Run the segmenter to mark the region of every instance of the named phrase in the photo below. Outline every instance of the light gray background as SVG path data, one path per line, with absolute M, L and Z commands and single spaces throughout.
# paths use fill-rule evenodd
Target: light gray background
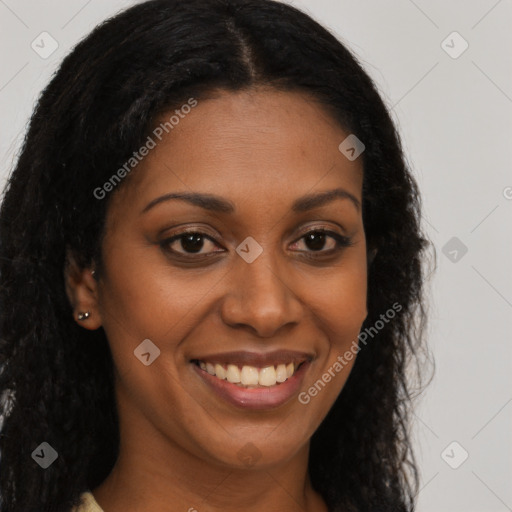
M 512 6 L 510 0 L 396 0 L 385 2 L 378 0 L 303 0 L 292 2 L 332 29 L 357 55 L 379 88 L 399 127 L 407 156 L 423 193 L 425 226 L 438 251 L 438 265 L 430 286 L 430 320 L 428 339 L 436 361 L 436 375 L 416 408 L 414 438 L 423 480 L 418 498 L 420 512 L 491 512 L 512 511 L 512 355 L 511 342 L 512 314 L 512 175 L 511 171 L 512 135 Z M 0 73 L 0 110 L 2 119 L 0 184 L 2 188 L 19 148 L 35 100 L 66 53 L 101 20 L 134 2 L 115 0 L 19 1 L 0 0 L 0 38 L 2 61 Z M 470 44 L 467 50 L 455 59 L 448 55 L 440 44 L 455 30 Z M 46 30 L 58 43 L 58 49 L 44 60 L 30 46 Z M 443 254 L 443 247 L 455 236 L 468 248 L 466 255 L 448 246 Z M 452 53 L 459 53 L 463 42 L 452 35 L 445 44 Z M 451 466 L 461 462 L 465 450 L 470 456 L 455 470 Z

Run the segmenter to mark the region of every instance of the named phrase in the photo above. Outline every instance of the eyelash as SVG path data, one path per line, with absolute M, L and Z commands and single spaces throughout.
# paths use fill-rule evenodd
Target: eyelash
M 313 233 L 326 235 L 334 239 L 336 243 L 335 247 L 328 250 L 310 251 L 297 251 L 303 253 L 303 257 L 311 259 L 318 259 L 317 254 L 320 256 L 332 255 L 339 252 L 343 249 L 353 245 L 352 239 L 330 230 L 323 228 L 314 228 L 302 234 L 303 235 L 292 244 L 296 243 Z M 223 251 L 215 251 L 205 254 L 183 253 L 171 250 L 169 246 L 174 242 L 181 239 L 186 235 L 199 235 L 204 238 L 209 240 L 217 245 L 220 245 L 213 237 L 203 232 L 196 230 L 187 230 L 176 234 L 164 240 L 159 244 L 164 251 L 178 257 L 190 260 L 200 260 Z

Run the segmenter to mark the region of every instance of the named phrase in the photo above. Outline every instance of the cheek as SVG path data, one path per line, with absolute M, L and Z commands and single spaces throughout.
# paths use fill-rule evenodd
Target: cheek
M 365 257 L 354 254 L 352 258 L 341 263 L 339 268 L 330 271 L 329 275 L 319 281 L 315 287 L 310 303 L 311 309 L 315 309 L 316 317 L 321 324 L 319 328 L 328 332 L 332 350 L 339 351 L 348 343 L 358 335 L 363 322 L 367 315 L 367 273 Z
M 112 241 L 105 251 L 105 273 L 100 291 L 100 307 L 104 316 L 104 327 L 110 340 L 115 340 L 119 334 L 141 341 L 147 338 L 161 339 L 167 337 L 186 316 L 193 312 L 207 292 L 213 287 L 218 277 L 205 273 L 200 275 L 193 271 L 176 270 L 162 260 L 157 248 L 149 250 L 147 246 L 134 245 L 117 248 Z
M 318 330 L 325 334 L 317 363 L 305 388 L 299 396 L 299 401 L 310 414 L 312 432 L 318 427 L 318 423 L 326 416 L 343 388 L 355 363 L 358 351 L 358 336 L 367 314 L 367 282 L 366 259 L 363 264 L 346 265 L 343 270 L 332 274 L 331 278 L 322 281 L 321 286 L 317 287 L 311 303 L 316 303 L 315 320 Z

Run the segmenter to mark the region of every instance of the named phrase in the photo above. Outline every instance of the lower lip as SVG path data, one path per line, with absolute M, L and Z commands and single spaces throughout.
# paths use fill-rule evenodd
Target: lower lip
M 207 371 L 203 370 L 194 363 L 191 363 L 198 374 L 210 387 L 216 394 L 231 404 L 239 408 L 260 410 L 265 409 L 275 408 L 285 403 L 295 395 L 300 387 L 306 372 L 310 364 L 307 360 L 300 367 L 293 375 L 284 382 L 268 387 L 246 388 L 241 387 L 211 375 Z

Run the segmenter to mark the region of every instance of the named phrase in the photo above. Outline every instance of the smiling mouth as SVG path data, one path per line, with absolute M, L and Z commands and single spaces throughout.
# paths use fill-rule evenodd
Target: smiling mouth
M 242 388 L 262 388 L 275 386 L 283 383 L 294 375 L 297 370 L 303 365 L 305 361 L 297 362 L 284 363 L 262 367 L 258 367 L 247 365 L 240 365 L 220 363 L 206 362 L 198 360 L 191 360 L 195 365 L 212 376 L 235 385 Z

